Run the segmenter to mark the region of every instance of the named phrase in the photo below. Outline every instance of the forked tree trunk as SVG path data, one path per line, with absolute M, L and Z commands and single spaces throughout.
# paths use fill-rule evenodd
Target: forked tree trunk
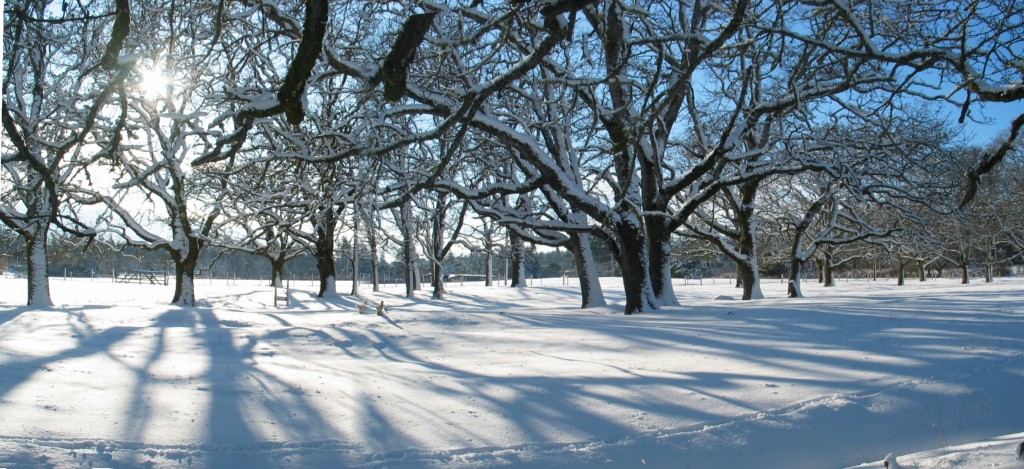
M 278 288 L 283 287 L 284 274 L 283 274 L 286 262 L 285 255 L 282 253 L 275 257 L 271 257 L 269 258 L 271 265 L 271 286 L 278 287 Z

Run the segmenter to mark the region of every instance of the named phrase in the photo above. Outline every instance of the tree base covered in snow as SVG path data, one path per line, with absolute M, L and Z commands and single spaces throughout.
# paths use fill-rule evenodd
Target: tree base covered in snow
M 261 282 L 196 281 L 197 307 L 187 308 L 162 304 L 169 287 L 53 279 L 53 308 L 23 308 L 25 280 L 1 279 L 0 306 L 0 467 L 642 467 L 778 467 L 881 467 L 881 459 L 892 452 L 904 468 L 1024 467 L 1012 452 L 1023 436 L 1024 406 L 1019 398 L 1024 368 L 1024 281 L 1012 280 L 962 285 L 946 280 L 896 287 L 894 282 L 841 282 L 835 287 L 804 286 L 805 299 L 786 299 L 786 284 L 767 282 L 762 286 L 767 299 L 747 302 L 712 301 L 735 290 L 729 281 L 673 286 L 682 306 L 622 317 L 623 287 L 613 279 L 601 279 L 609 307 L 579 310 L 578 291 L 557 279 L 538 281 L 526 289 L 450 285 L 446 301 L 404 298 L 402 286 L 387 286 L 371 296 L 316 298 L 317 284 L 292 284 L 292 306 L 274 309 L 272 288 Z M 387 305 L 385 316 L 357 313 L 365 300 Z

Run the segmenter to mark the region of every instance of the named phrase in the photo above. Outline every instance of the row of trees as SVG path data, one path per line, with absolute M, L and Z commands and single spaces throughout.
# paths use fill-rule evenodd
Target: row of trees
M 675 245 L 712 246 L 735 262 L 746 300 L 760 297 L 759 276 L 766 249 L 789 259 L 790 294 L 800 296 L 800 267 L 817 256 L 827 271 L 866 242 L 905 264 L 947 259 L 950 240 L 963 241 L 962 258 L 995 257 L 1018 238 L 1018 226 L 993 212 L 1016 202 L 1015 157 L 1024 115 L 1014 118 L 1001 138 L 981 150 L 967 145 L 945 113 L 957 109 L 960 123 L 975 121 L 984 102 L 1019 102 L 1024 95 L 1018 51 L 1024 38 L 1022 4 L 1008 0 L 958 2 L 904 1 L 690 2 L 595 0 L 448 3 L 308 1 L 298 5 L 246 1 L 144 0 L 52 5 L 44 0 L 22 0 L 5 3 L 3 146 L 4 181 L 0 219 L 25 241 L 30 305 L 49 304 L 45 248 L 52 228 L 99 241 L 113 239 L 166 253 L 175 265 L 175 303 L 194 304 L 193 274 L 203 248 L 236 249 L 266 256 L 278 280 L 285 262 L 306 251 L 315 255 L 323 295 L 334 294 L 336 239 L 345 235 L 377 265 L 383 245 L 392 244 L 407 267 L 407 295 L 415 294 L 414 262 L 429 259 L 434 279 L 444 277 L 445 259 L 459 243 L 492 257 L 504 248 L 513 263 L 513 284 L 523 284 L 523 247 L 529 243 L 562 247 L 572 254 L 581 285 L 583 307 L 604 305 L 592 245 L 598 238 L 613 254 L 626 287 L 626 314 L 679 304 L 671 283 Z M 434 297 L 443 298 L 444 282 L 434 282 Z

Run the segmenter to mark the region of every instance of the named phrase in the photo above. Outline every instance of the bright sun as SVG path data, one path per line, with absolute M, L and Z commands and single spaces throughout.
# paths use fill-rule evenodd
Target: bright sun
M 166 92 L 167 87 L 172 81 L 161 71 L 162 65 L 158 64 L 151 69 L 141 71 L 141 80 L 139 84 L 141 90 L 146 96 L 151 98 L 160 96 Z

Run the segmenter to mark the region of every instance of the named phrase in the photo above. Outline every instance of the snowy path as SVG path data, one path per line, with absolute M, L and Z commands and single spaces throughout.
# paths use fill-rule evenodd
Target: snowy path
M 255 285 L 199 285 L 205 305 L 188 310 L 162 305 L 168 287 L 132 286 L 82 281 L 55 281 L 53 310 L 19 308 L 18 282 L 4 279 L 0 292 L 0 467 L 535 467 L 846 467 L 878 460 L 894 452 L 905 467 L 971 467 L 982 450 L 992 453 L 984 462 L 1024 468 L 1012 455 L 1014 435 L 1024 431 L 1024 281 L 962 286 L 940 281 L 897 288 L 890 283 L 850 282 L 830 291 L 808 288 L 809 299 L 784 300 L 782 286 L 765 283 L 766 301 L 717 303 L 710 298 L 733 291 L 727 285 L 677 286 L 684 307 L 626 319 L 610 310 L 575 310 L 577 289 L 560 285 L 523 289 L 453 286 L 452 301 L 404 300 L 393 287 L 371 298 L 388 303 L 389 317 L 356 314 L 356 303 L 346 296 L 325 302 L 300 289 L 293 308 L 273 309 L 268 288 Z M 1004 437 L 1002 453 L 979 443 L 960 452 L 914 453 Z M 621 293 L 608 281 L 608 298 L 621 301 Z

